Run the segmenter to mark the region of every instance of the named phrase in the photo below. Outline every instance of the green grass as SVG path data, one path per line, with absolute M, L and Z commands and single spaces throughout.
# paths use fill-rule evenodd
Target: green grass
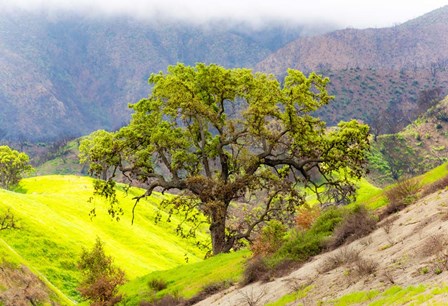
M 366 291 L 361 291 L 350 293 L 339 298 L 328 302 L 322 303 L 322 305 L 328 304 L 333 305 L 358 305 L 360 304 L 373 306 L 392 305 L 403 305 L 407 304 L 414 305 L 444 305 L 447 303 L 438 303 L 437 301 L 447 300 L 448 296 L 448 287 L 445 283 L 439 286 L 429 285 L 421 285 L 404 287 L 398 286 L 393 286 L 382 292 L 376 290 Z
M 311 285 L 304 288 L 300 289 L 295 292 L 286 295 L 274 302 L 266 304 L 266 306 L 279 306 L 292 305 L 290 304 L 306 297 L 308 293 L 308 292 L 314 287 Z
M 73 300 L 79 300 L 79 296 L 75 289 L 79 281 L 80 275 L 76 267 L 76 263 L 83 248 L 91 248 L 98 236 L 104 243 L 106 253 L 115 259 L 115 264 L 125 270 L 127 277 L 131 280 L 157 270 L 164 270 L 185 264 L 185 256 L 192 263 L 201 261 L 204 256 L 204 252 L 195 247 L 191 241 L 183 240 L 175 234 L 176 218 L 170 223 L 161 222 L 156 225 L 154 219 L 159 203 L 164 197 L 157 193 L 137 206 L 135 224 L 131 225 L 131 210 L 134 202 L 132 198 L 142 190 L 130 189 L 128 196 L 119 191 L 120 204 L 125 213 L 119 222 L 113 221 L 107 213 L 107 204 L 98 198 L 89 203 L 89 199 L 92 195 L 92 180 L 86 177 L 70 176 L 45 176 L 23 179 L 16 193 L 0 189 L 0 210 L 11 209 L 20 220 L 21 230 L 10 230 L 1 232 L 0 240 L 5 247 L 0 253 L 5 260 L 24 263 L 62 291 L 68 297 Z M 94 206 L 98 215 L 92 220 L 89 216 L 89 212 Z M 199 239 L 207 239 L 206 233 L 201 233 Z
M 157 293 L 157 298 L 167 294 L 178 295 L 184 298 L 190 298 L 199 293 L 205 286 L 224 282 L 229 283 L 237 282 L 241 279 L 245 261 L 250 257 L 250 252 L 246 250 L 239 251 L 227 254 L 221 254 L 197 263 L 191 263 L 172 269 L 164 271 L 156 271 L 135 280 L 124 285 L 121 290 L 127 297 L 126 301 L 127 305 L 134 305 L 143 300 L 149 300 L 154 294 L 148 286 L 148 282 L 153 279 L 162 280 L 168 284 L 167 288 Z
M 448 163 L 445 163 L 429 171 L 422 175 L 418 176 L 418 178 L 422 183 L 423 185 L 427 185 L 432 183 L 448 175 Z
M 395 183 L 385 188 L 384 190 L 374 186 L 364 179 L 361 179 L 358 185 L 357 198 L 354 204 L 363 204 L 370 209 L 374 210 L 382 207 L 388 204 L 388 201 L 383 191 L 394 187 Z M 423 174 L 416 177 L 416 179 L 420 181 L 423 187 L 432 183 L 448 175 L 448 163 L 445 163 Z
M 334 301 L 334 305 L 340 306 L 349 305 L 358 305 L 362 303 L 366 304 L 366 302 L 370 301 L 377 297 L 380 291 L 376 290 L 370 290 L 372 291 L 367 291 L 355 292 L 348 294 Z

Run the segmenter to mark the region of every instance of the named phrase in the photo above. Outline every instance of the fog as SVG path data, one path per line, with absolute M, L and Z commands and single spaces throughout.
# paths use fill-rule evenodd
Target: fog
M 228 0 L 224 1 L 208 0 L 162 0 L 73 0 L 0 0 L 0 6 L 4 12 L 18 9 L 39 12 L 55 15 L 62 13 L 72 12 L 92 17 L 105 16 L 130 16 L 138 19 L 149 20 L 158 20 L 185 21 L 197 24 L 201 24 L 216 21 L 243 22 L 256 26 L 260 26 L 273 22 L 304 24 L 335 24 L 342 28 L 349 27 L 361 28 L 393 26 L 424 14 L 447 4 L 446 0 L 402 1 L 379 0 L 373 1 L 335 0 L 315 0 L 311 1 L 295 0 Z

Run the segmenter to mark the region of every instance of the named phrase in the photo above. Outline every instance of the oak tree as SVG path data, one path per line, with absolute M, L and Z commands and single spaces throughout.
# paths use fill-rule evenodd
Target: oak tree
M 98 176 L 105 173 L 112 174 L 103 185 L 97 185 L 106 195 L 110 194 L 113 175 L 118 170 L 126 176 L 131 183 L 138 183 L 147 190 L 136 201 L 151 194 L 157 188 L 161 190 L 180 190 L 179 195 L 165 200 L 175 209 L 194 210 L 202 213 L 208 219 L 213 254 L 230 251 L 241 239 L 251 240 L 254 232 L 268 220 L 275 219 L 285 222 L 293 221 L 295 210 L 311 196 L 321 203 L 346 203 L 354 194 L 354 184 L 366 171 L 366 152 L 369 147 L 368 137 L 369 129 L 367 125 L 354 121 L 342 122 L 336 127 L 328 128 L 322 119 L 312 116 L 316 110 L 329 103 L 332 98 L 326 90 L 328 79 L 314 73 L 305 76 L 302 72 L 289 69 L 282 83 L 273 74 L 255 73 L 248 69 L 226 69 L 215 64 L 207 65 L 200 63 L 193 67 L 180 64 L 168 67 L 167 72 L 152 74 L 148 82 L 153 86 L 151 95 L 130 106 L 134 111 L 131 123 L 107 137 L 113 137 L 112 145 L 108 145 L 97 158 L 90 158 L 91 173 Z M 94 141 L 83 148 L 84 159 L 93 154 Z
M 0 187 L 2 188 L 9 189 L 18 184 L 23 175 L 33 170 L 28 155 L 10 148 L 9 146 L 0 146 Z

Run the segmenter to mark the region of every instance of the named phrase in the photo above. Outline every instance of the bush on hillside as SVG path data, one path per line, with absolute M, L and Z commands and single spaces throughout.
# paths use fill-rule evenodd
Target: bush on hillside
M 166 289 L 168 285 L 166 281 L 162 279 L 150 279 L 152 280 L 148 281 L 148 287 L 153 290 L 157 292 Z
M 82 255 L 78 263 L 78 267 L 81 271 L 83 275 L 83 279 L 78 288 L 83 298 L 85 298 L 91 301 L 93 306 L 109 306 L 114 305 L 121 301 L 122 296 L 118 294 L 118 286 L 125 284 L 125 275 L 124 271 L 114 266 L 112 257 L 105 255 L 101 240 L 98 238 L 94 246 L 91 251 L 83 249 Z
M 280 221 L 276 220 L 271 220 L 263 227 L 261 233 L 257 238 L 251 247 L 254 256 L 262 255 L 264 256 L 269 255 L 274 253 L 281 247 L 285 240 L 285 236 L 287 231 L 285 226 Z
M 14 150 L 7 146 L 0 146 L 0 188 L 11 189 L 18 184 L 24 175 L 30 173 L 34 168 L 31 166 L 29 158 L 27 154 Z
M 381 219 L 391 214 L 399 211 L 403 209 L 407 206 L 415 202 L 418 198 L 418 192 L 421 187 L 421 182 L 415 178 L 411 178 L 413 179 L 402 180 L 397 183 L 394 187 L 390 189 L 385 191 L 386 197 L 388 198 L 389 202 L 385 209 L 381 215 Z
M 150 302 L 148 301 L 141 301 L 138 306 L 173 306 L 184 305 L 184 301 L 185 302 L 182 298 L 168 294 L 159 299 Z
M 294 267 L 296 267 L 311 257 L 320 253 L 325 249 L 326 241 L 336 227 L 344 218 L 347 214 L 347 209 L 342 207 L 331 207 L 324 210 L 308 230 L 301 230 L 295 229 L 290 232 L 288 237 L 282 245 L 279 250 L 271 255 L 264 257 L 260 255 L 253 258 L 247 264 L 244 274 L 242 285 L 246 285 L 253 282 L 260 281 L 268 281 L 271 277 L 279 276 L 289 271 Z
M 318 269 L 319 273 L 325 273 L 333 270 L 343 265 L 350 264 L 357 261 L 360 257 L 360 253 L 359 250 L 355 250 L 347 247 L 343 247 L 325 258 L 321 265 Z
M 332 207 L 323 211 L 319 217 L 315 221 L 309 230 L 305 231 L 293 231 L 288 239 L 281 248 L 274 256 L 278 258 L 287 258 L 299 261 L 305 261 L 310 257 L 319 254 L 325 246 L 325 240 L 329 237 L 336 226 L 342 221 L 344 216 L 347 213 L 345 208 Z
M 308 205 L 304 205 L 298 209 L 297 215 L 295 219 L 296 225 L 298 229 L 302 231 L 310 229 L 313 224 L 319 216 L 320 214 L 320 209 L 318 205 L 312 206 L 312 207 Z
M 365 236 L 372 232 L 376 227 L 376 222 L 369 213 L 365 207 L 361 206 L 357 206 L 352 213 L 348 214 L 343 220 L 342 222 L 338 224 L 333 233 L 327 245 L 330 249 L 334 249 L 346 243 L 349 243 Z
M 194 305 L 210 296 L 228 288 L 233 285 L 233 282 L 226 280 L 224 281 L 216 282 L 205 285 L 200 292 L 188 300 L 183 303 L 182 306 L 185 306 Z
M 242 287 L 255 282 L 262 280 L 266 280 L 266 276 L 267 276 L 269 272 L 269 268 L 266 263 L 264 259 L 260 256 L 256 256 L 258 257 L 254 257 L 248 261 L 246 265 L 241 283 Z

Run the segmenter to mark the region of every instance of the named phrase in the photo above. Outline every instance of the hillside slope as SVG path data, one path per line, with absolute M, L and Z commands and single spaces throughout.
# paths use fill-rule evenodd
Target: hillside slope
M 447 206 L 448 190 L 445 189 L 423 198 L 399 213 L 390 216 L 381 222 L 378 229 L 368 236 L 333 251 L 317 256 L 297 270 L 286 276 L 266 283 L 255 283 L 242 288 L 234 287 L 208 298 L 196 305 L 240 305 L 252 303 L 251 305 L 397 305 L 409 303 L 413 305 L 443 305 L 448 299 L 448 287 L 445 282 L 448 271 L 448 256 L 445 249 L 448 244 L 448 211 Z
M 147 96 L 150 89 L 146 82 L 150 74 L 164 70 L 169 66 L 181 62 L 192 65 L 198 62 L 216 63 L 229 67 L 251 67 L 273 51 L 301 35 L 303 28 L 277 25 L 261 29 L 244 28 L 222 23 L 199 26 L 190 24 L 136 20 L 131 18 L 105 17 L 96 19 L 61 12 L 56 16 L 18 11 L 0 13 L 0 139 L 19 141 L 58 140 L 65 137 L 81 136 L 97 129 L 116 129 L 129 120 L 128 103 L 134 103 Z
M 0 210 L 10 208 L 20 220 L 20 229 L 1 232 L 0 241 L 10 247 L 24 262 L 31 270 L 40 274 L 72 300 L 79 300 L 79 295 L 75 289 L 81 277 L 76 265 L 83 248 L 91 248 L 98 237 L 104 242 L 106 253 L 113 257 L 116 265 L 124 269 L 129 280 L 157 270 L 169 269 L 185 263 L 186 259 L 192 263 L 200 261 L 204 256 L 204 252 L 198 249 L 190 242 L 182 239 L 175 234 L 176 218 L 171 223 L 161 222 L 155 224 L 154 219 L 158 210 L 157 205 L 164 197 L 156 194 L 136 207 L 136 218 L 132 226 L 130 221 L 133 202 L 131 197 L 139 194 L 137 189 L 131 189 L 127 195 L 121 191 L 119 195 L 120 205 L 125 211 L 119 222 L 113 221 L 107 213 L 107 205 L 100 199 L 88 200 L 92 195 L 92 180 L 86 177 L 68 176 L 46 176 L 25 179 L 21 182 L 19 192 L 0 190 Z M 96 217 L 90 219 L 89 212 L 92 208 L 96 208 Z M 7 259 L 12 255 L 7 253 L 1 255 Z M 206 239 L 206 235 L 199 235 L 199 239 Z
M 448 5 L 432 12 L 403 24 L 388 28 L 359 30 L 355 29 L 345 29 L 318 36 L 300 38 L 267 57 L 256 66 L 257 70 L 266 71 L 281 75 L 289 68 L 299 69 L 305 71 L 317 71 L 331 78 L 330 91 L 336 97 L 336 101 L 319 113 L 332 124 L 354 117 L 371 123 L 377 118 L 383 116 L 392 123 L 386 127 L 385 132 L 396 132 L 418 116 L 420 100 L 425 91 L 440 90 L 439 98 L 448 93 L 448 26 Z
M 372 142 L 372 146 L 369 169 L 371 170 L 369 175 L 371 179 L 382 185 L 389 183 L 403 176 L 414 176 L 425 172 L 439 165 L 448 160 L 448 96 L 446 98 L 437 103 L 417 119 L 396 134 L 390 134 L 380 135 Z

